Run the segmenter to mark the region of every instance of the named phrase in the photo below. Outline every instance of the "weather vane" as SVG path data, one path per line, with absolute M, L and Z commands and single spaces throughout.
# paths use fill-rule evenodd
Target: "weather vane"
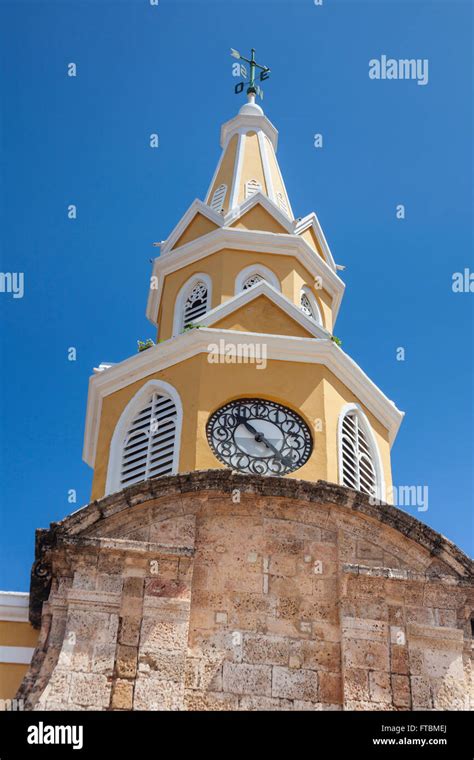
M 251 48 L 251 59 L 244 58 L 237 50 L 231 48 L 231 56 L 239 60 L 244 61 L 250 65 L 250 71 L 249 76 L 246 68 L 242 63 L 240 66 L 239 72 L 246 82 L 239 82 L 234 89 L 235 94 L 240 94 L 244 89 L 245 83 L 248 82 L 247 93 L 250 96 L 258 95 L 263 100 L 263 91 L 261 87 L 255 83 L 256 69 L 260 69 L 259 78 L 260 82 L 266 80 L 270 74 L 270 69 L 266 66 L 258 64 L 255 60 L 255 49 Z

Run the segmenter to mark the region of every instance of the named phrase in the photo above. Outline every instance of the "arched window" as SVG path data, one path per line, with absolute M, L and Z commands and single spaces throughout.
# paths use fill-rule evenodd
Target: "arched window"
M 213 194 L 210 204 L 211 208 L 218 213 L 222 211 L 227 191 L 227 184 L 220 184 L 216 189 Z
M 184 304 L 183 321 L 183 329 L 185 329 L 194 323 L 197 319 L 208 311 L 208 292 L 206 284 L 200 281 L 195 284 L 189 294 Z
M 112 493 L 149 478 L 176 473 L 178 468 L 182 409 L 179 396 L 173 387 L 162 381 L 149 381 L 129 403 L 123 412 L 115 429 L 110 446 L 106 493 Z
M 342 411 L 339 426 L 339 453 L 340 481 L 342 485 L 364 492 L 372 496 L 383 497 L 382 471 L 378 449 L 369 423 L 365 415 L 357 405 L 351 404 Z
M 193 324 L 198 323 L 200 317 L 210 310 L 212 283 L 211 278 L 206 273 L 196 273 L 182 286 L 176 298 L 173 325 L 173 335 L 178 335 Z
M 261 192 L 262 188 L 261 183 L 254 179 L 250 179 L 245 184 L 245 199 L 249 198 L 258 192 Z
M 255 264 L 249 266 L 244 269 L 237 275 L 235 285 L 235 294 L 248 289 L 262 281 L 266 281 L 280 292 L 281 289 L 279 280 L 273 272 L 265 266 L 260 264 Z
M 303 286 L 300 295 L 300 308 L 304 313 L 318 324 L 322 325 L 321 313 L 315 297 L 307 286 Z

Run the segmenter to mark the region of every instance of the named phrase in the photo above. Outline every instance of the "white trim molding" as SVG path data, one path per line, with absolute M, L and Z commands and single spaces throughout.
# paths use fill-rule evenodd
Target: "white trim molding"
M 278 290 L 271 285 L 265 279 L 244 291 L 240 291 L 235 295 L 210 311 L 205 316 L 201 318 L 201 324 L 206 327 L 211 326 L 225 317 L 261 296 L 265 296 L 292 319 L 316 338 L 323 339 L 331 338 L 329 332 L 309 317 L 298 307 Z
M 376 418 L 389 433 L 390 445 L 394 441 L 404 415 L 383 393 L 348 355 L 330 339 L 303 338 L 290 336 L 278 336 L 203 327 L 187 331 L 177 337 L 156 345 L 111 367 L 105 372 L 93 375 L 89 378 L 89 385 L 83 455 L 84 460 L 93 468 L 95 461 L 103 398 L 135 382 L 201 353 L 207 353 L 210 342 L 219 344 L 221 337 L 226 344 L 240 344 L 244 341 L 265 340 L 268 360 L 322 364 L 335 374 Z
M 33 647 L 5 646 L 0 646 L 0 663 L 5 664 L 30 664 L 34 651 L 35 651 Z
M 236 156 L 234 160 L 233 173 L 228 206 L 228 214 L 237 204 L 238 196 L 244 155 L 246 139 L 246 134 L 239 134 L 236 151 Z
M 122 490 L 123 486 L 120 484 L 123 443 L 131 423 L 136 415 L 149 397 L 156 392 L 168 396 L 174 403 L 176 410 L 176 423 L 172 474 L 177 474 L 179 463 L 183 410 L 181 399 L 177 390 L 169 383 L 159 380 L 150 380 L 141 387 L 129 402 L 123 411 L 116 425 L 110 444 L 105 495 Z M 144 353 L 152 349 L 147 349 Z
M 241 270 L 237 276 L 235 282 L 235 295 L 241 292 L 246 281 L 252 276 L 259 275 L 278 291 L 281 291 L 281 285 L 279 279 L 269 268 L 261 264 L 257 263 L 248 266 Z
M 165 276 L 169 274 L 224 249 L 247 251 L 254 253 L 269 253 L 287 256 L 294 256 L 316 280 L 322 282 L 322 286 L 332 298 L 333 323 L 335 323 L 345 287 L 344 283 L 335 272 L 310 246 L 305 240 L 295 234 L 274 233 L 259 231 L 251 231 L 225 227 L 215 230 L 154 259 L 152 276 L 155 287 L 149 289 L 146 317 L 157 326 L 158 310 Z M 250 201 L 263 196 L 256 194 Z M 266 198 L 267 204 L 272 203 Z
M 323 253 L 324 258 L 334 271 L 336 271 L 336 265 L 323 231 L 317 216 L 314 212 L 312 212 L 300 220 L 295 220 L 293 231 L 295 235 L 300 235 L 309 228 L 312 228 Z
M 222 125 L 220 141 L 221 147 L 225 150 L 232 136 L 237 133 L 247 133 L 251 131 L 259 132 L 260 131 L 266 134 L 276 153 L 278 140 L 278 131 L 270 121 L 262 114 L 255 113 L 249 114 L 242 114 L 240 113 Z
M 173 325 L 173 337 L 182 332 L 184 323 L 184 309 L 186 301 L 193 289 L 199 282 L 203 282 L 207 289 L 207 312 L 210 308 L 212 303 L 212 279 L 208 274 L 201 272 L 192 275 L 182 286 L 177 295 L 175 303 Z
M 199 214 L 205 217 L 219 227 L 223 226 L 223 216 L 214 211 L 210 206 L 204 203 L 200 199 L 195 199 L 168 237 L 162 244 L 160 248 L 161 255 L 171 250 L 196 216 Z
M 8 592 L 0 591 L 0 622 L 6 621 L 19 622 L 29 622 L 29 592 Z
M 343 458 L 342 435 L 342 429 L 344 418 L 351 413 L 356 413 L 358 419 L 367 439 L 371 451 L 376 480 L 376 498 L 381 501 L 385 501 L 385 482 L 383 466 L 378 445 L 373 431 L 369 421 L 360 404 L 354 403 L 348 403 L 342 407 L 338 418 L 337 431 L 338 461 L 338 481 L 340 485 L 344 485 L 343 480 Z

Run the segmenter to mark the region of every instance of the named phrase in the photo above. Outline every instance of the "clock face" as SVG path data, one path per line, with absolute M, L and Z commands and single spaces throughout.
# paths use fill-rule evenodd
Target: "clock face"
M 208 441 L 216 457 L 223 463 L 236 470 L 247 473 L 265 475 L 284 475 L 297 469 L 306 463 L 312 451 L 313 445 L 311 434 L 308 426 L 300 416 L 290 409 L 274 402 L 262 399 L 238 399 L 227 404 L 213 413 L 207 422 L 207 433 Z

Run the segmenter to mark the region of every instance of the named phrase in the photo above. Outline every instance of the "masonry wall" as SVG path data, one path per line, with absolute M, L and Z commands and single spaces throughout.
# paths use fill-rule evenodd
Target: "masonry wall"
M 40 642 L 19 693 L 30 709 L 216 710 L 469 709 L 471 659 L 472 564 L 456 547 L 407 515 L 389 506 L 373 507 L 365 496 L 345 488 L 280 479 L 239 476 L 225 471 L 207 471 L 149 481 L 92 504 L 54 527 L 39 541 L 36 567 L 49 584 L 32 584 L 32 618 L 51 584 L 48 600 L 43 603 Z

